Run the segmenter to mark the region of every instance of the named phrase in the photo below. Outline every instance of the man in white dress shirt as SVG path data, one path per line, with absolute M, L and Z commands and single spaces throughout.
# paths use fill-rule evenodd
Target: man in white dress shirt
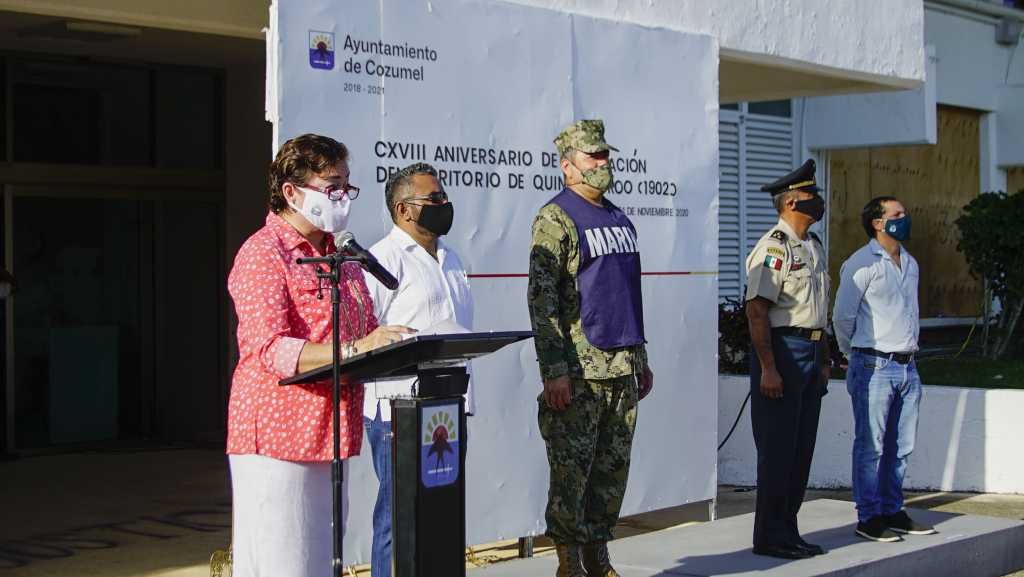
M 448 233 L 453 223 L 453 207 L 439 181 L 436 170 L 428 164 L 416 163 L 399 171 L 389 178 L 385 191 L 385 201 L 395 225 L 389 233 L 369 250 L 399 281 L 399 287 L 392 292 L 367 273 L 366 281 L 373 299 L 375 316 L 383 324 L 398 324 L 422 331 L 440 323 L 455 324 L 471 330 L 473 321 L 473 303 L 467 274 L 459 257 L 440 237 Z M 380 488 L 374 510 L 371 567 L 372 577 L 391 577 L 391 409 L 388 397 L 410 393 L 414 378 L 401 381 L 385 381 L 367 385 L 364 406 L 364 423 Z M 471 382 L 466 405 L 467 414 L 474 412 Z
M 914 449 L 921 395 L 921 384 L 914 358 L 918 346 L 919 326 L 918 289 L 919 271 L 917 262 L 901 244 L 910 237 L 911 220 L 903 205 L 894 197 L 883 196 L 872 199 L 863 209 L 860 221 L 870 241 L 843 264 L 833 314 L 835 333 L 841 352 L 848 357 L 847 388 L 851 397 L 855 426 L 852 466 L 853 491 L 858 515 L 857 535 L 874 541 L 889 542 L 902 540 L 898 534 L 928 534 L 936 532 L 932 527 L 913 521 L 903 508 L 902 485 L 909 455 Z

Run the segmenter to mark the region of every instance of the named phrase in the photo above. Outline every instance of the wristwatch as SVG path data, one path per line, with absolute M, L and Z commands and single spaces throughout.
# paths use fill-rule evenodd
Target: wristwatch
M 347 341 L 341 344 L 341 348 L 342 358 L 346 359 L 354 357 L 358 352 L 356 347 L 353 341 Z

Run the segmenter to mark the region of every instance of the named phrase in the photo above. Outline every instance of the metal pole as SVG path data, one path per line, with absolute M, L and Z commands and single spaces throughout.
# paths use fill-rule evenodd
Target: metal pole
M 534 555 L 534 538 L 530 536 L 518 538 L 518 554 L 519 558 L 532 558 Z
M 340 291 L 339 286 L 341 262 L 333 261 L 330 265 L 332 332 L 332 396 L 333 430 L 332 487 L 332 508 L 333 512 L 332 525 L 333 550 L 332 577 L 343 577 L 343 544 L 342 519 L 343 496 L 342 489 L 344 474 L 340 457 L 340 369 L 339 365 L 341 360 L 339 327 L 340 301 Z
M 996 18 L 1006 18 L 1020 21 L 1024 21 L 1024 10 L 1017 9 L 1004 6 L 983 0 L 928 0 L 925 4 L 939 5 L 943 5 L 960 9 Z
M 990 321 L 989 317 L 990 313 L 990 307 L 992 298 L 987 277 L 983 281 L 983 334 L 982 355 L 984 358 L 988 358 L 989 339 L 989 331 Z
M 331 573 L 331 577 L 343 577 L 343 534 L 342 530 L 343 512 L 343 488 L 344 474 L 340 452 L 340 420 L 341 376 L 340 366 L 341 360 L 341 345 L 339 328 L 340 306 L 340 273 L 342 265 L 346 262 L 357 262 L 358 258 L 338 253 L 329 256 L 300 258 L 296 260 L 297 264 L 319 265 L 325 264 L 329 267 L 326 272 L 319 268 L 316 273 L 319 280 L 327 279 L 330 284 L 331 303 L 332 357 L 332 408 L 333 424 L 332 428 L 333 444 L 333 454 L 331 464 L 332 490 L 332 529 L 333 551 Z

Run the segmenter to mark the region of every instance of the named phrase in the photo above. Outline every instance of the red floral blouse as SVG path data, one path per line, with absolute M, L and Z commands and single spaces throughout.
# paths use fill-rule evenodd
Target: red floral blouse
M 296 374 L 299 356 L 305 342 L 330 343 L 330 288 L 324 283 L 322 298 L 318 298 L 319 280 L 312 265 L 299 265 L 294 262 L 298 257 L 323 256 L 297 230 L 276 214 L 268 213 L 264 227 L 251 236 L 238 251 L 227 284 L 239 320 L 237 335 L 240 358 L 233 377 L 228 410 L 227 454 L 257 454 L 288 461 L 328 461 L 332 459 L 331 389 L 329 380 L 307 385 L 278 386 L 278 380 Z M 342 341 L 361 338 L 377 328 L 373 305 L 362 272 L 355 263 L 343 265 L 339 324 Z M 362 409 L 364 392 L 362 387 L 342 387 L 341 410 L 341 457 L 358 455 L 362 440 Z M 334 251 L 333 239 L 329 236 L 327 250 Z

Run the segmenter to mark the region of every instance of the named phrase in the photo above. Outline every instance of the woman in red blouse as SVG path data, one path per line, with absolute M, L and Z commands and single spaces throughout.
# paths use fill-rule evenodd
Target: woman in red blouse
M 278 380 L 332 362 L 329 286 L 322 286 L 313 266 L 296 264 L 296 258 L 328 255 L 335 251 L 333 234 L 346 229 L 350 205 L 360 190 L 349 184 L 348 151 L 344 145 L 328 137 L 306 134 L 287 141 L 281 148 L 269 170 L 270 211 L 263 227 L 242 244 L 227 282 L 239 321 L 237 335 L 240 358 L 234 374 L 229 402 L 227 447 L 233 488 L 233 574 L 237 577 L 306 577 L 329 569 L 332 555 L 330 461 L 332 457 L 331 389 L 329 381 L 308 385 L 279 387 Z M 407 327 L 377 327 L 373 306 L 359 266 L 348 262 L 342 269 L 340 335 L 343 351 L 351 355 L 400 340 Z M 341 458 L 357 455 L 361 446 L 363 393 L 362 387 L 343 387 L 340 402 Z

